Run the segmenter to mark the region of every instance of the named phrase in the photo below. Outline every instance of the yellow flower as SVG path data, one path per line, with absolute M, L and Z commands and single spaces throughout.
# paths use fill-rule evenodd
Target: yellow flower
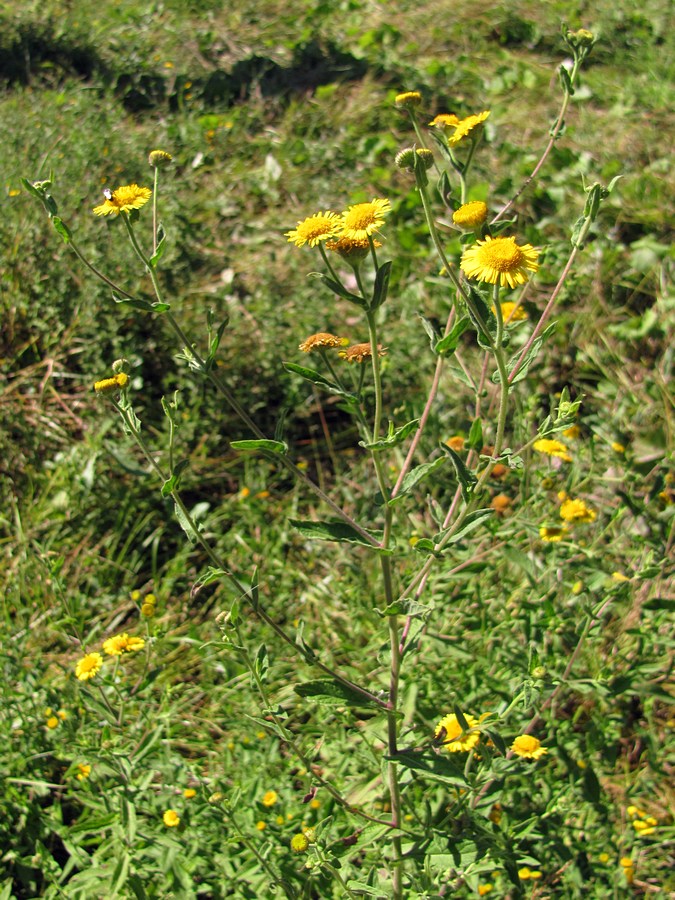
M 55 716 L 50 716 L 46 721 L 46 727 L 49 729 L 55 729 L 60 724 L 60 720 Z
M 543 747 L 538 739 L 529 735 L 519 735 L 513 742 L 510 749 L 513 753 L 522 758 L 537 759 L 548 753 L 547 749 Z
M 465 438 L 460 435 L 455 435 L 450 438 L 446 441 L 446 445 L 457 452 L 461 452 L 465 446 Z
M 552 526 L 540 526 L 539 533 L 540 539 L 546 542 L 561 542 L 567 535 L 568 531 L 566 527 Z
M 471 750 L 479 743 L 480 735 L 477 729 L 477 721 L 472 715 L 465 715 L 464 717 L 471 731 L 464 732 L 455 714 L 448 714 L 441 719 L 435 728 L 435 738 L 441 740 L 444 748 L 449 752 L 465 752 Z
M 149 618 L 155 615 L 155 605 L 146 601 L 141 605 L 141 615 L 145 618 Z
M 638 834 L 638 835 L 643 836 L 649 835 L 655 833 L 655 827 L 649 825 L 649 823 L 640 819 L 637 819 L 632 822 L 633 827 Z
M 183 790 L 183 795 L 185 799 L 191 799 L 195 797 L 197 793 L 195 789 L 191 788 L 187 788 Z
M 633 866 L 633 862 L 631 858 L 629 857 L 621 857 L 620 860 L 620 865 L 624 868 L 632 868 Z
M 347 338 L 343 338 L 330 333 L 320 332 L 310 336 L 299 345 L 299 349 L 305 353 L 309 353 L 318 348 L 345 346 L 349 343 Z
M 618 442 L 612 442 L 611 445 L 612 450 L 618 454 L 624 454 L 626 451 L 626 446 Z
M 574 424 L 566 429 L 562 432 L 563 436 L 571 440 L 575 440 L 579 437 L 581 433 L 581 429 L 578 425 Z
M 507 324 L 514 322 L 527 320 L 528 314 L 524 308 L 514 302 L 509 301 L 500 303 L 500 305 L 503 321 Z
M 453 222 L 463 228 L 471 229 L 481 225 L 486 221 L 488 210 L 487 205 L 482 201 L 472 201 L 462 205 L 452 215 Z
M 265 830 L 267 826 L 265 822 L 261 820 L 259 820 L 256 824 L 256 829 L 260 831 L 264 831 Z
M 352 206 L 342 213 L 340 237 L 344 237 L 354 240 L 363 240 L 379 230 L 384 223 L 384 218 L 391 210 L 390 200 L 374 198 L 372 201 L 358 204 Z
M 546 455 L 559 458 L 566 462 L 571 462 L 573 458 L 569 455 L 567 446 L 560 441 L 549 439 L 539 439 L 533 443 L 533 449 Z
M 372 356 L 372 351 L 370 343 L 359 343 L 351 346 L 344 350 L 339 351 L 339 356 L 344 359 L 349 363 L 359 362 L 363 362 Z M 378 344 L 378 355 L 381 357 L 386 355 L 386 348 Z
M 105 653 L 111 656 L 120 656 L 124 653 L 136 652 L 142 649 L 145 645 L 145 639 L 123 633 L 112 637 L 106 640 L 103 644 L 103 649 Z
M 99 653 L 94 652 L 86 655 L 76 664 L 75 670 L 75 674 L 78 679 L 82 681 L 88 680 L 96 676 L 102 667 L 103 659 Z
M 629 582 L 631 578 L 629 578 L 619 571 L 614 571 L 611 576 L 613 580 L 619 583 Z
M 90 775 L 92 766 L 88 764 L 78 764 L 76 778 L 80 781 L 86 780 Z
M 602 864 L 606 864 L 610 860 L 610 856 L 608 853 L 604 852 L 599 854 L 598 859 Z
M 321 806 L 321 802 L 319 799 L 315 798 L 311 800 L 309 804 L 310 808 L 315 810 L 320 808 Z
M 326 249 L 337 253 L 347 262 L 351 264 L 359 262 L 365 258 L 370 251 L 370 244 L 367 238 L 360 239 L 348 237 L 340 234 L 337 238 L 326 241 Z M 382 246 L 380 241 L 373 239 L 373 247 L 378 248 Z
M 531 870 L 527 867 L 524 867 L 518 870 L 518 875 L 521 880 L 527 880 L 531 879 L 536 880 L 541 878 L 542 876 L 541 872 L 535 870 Z
M 490 111 L 484 111 L 478 114 L 468 116 L 457 123 L 453 133 L 448 136 L 448 143 L 452 146 L 456 145 L 462 141 L 471 131 L 487 119 L 490 115 Z
M 163 817 L 163 822 L 166 827 L 177 827 L 180 823 L 181 819 L 175 810 L 169 809 L 164 812 Z
M 267 807 L 271 807 L 277 803 L 279 798 L 277 792 L 272 789 L 264 794 L 262 800 L 262 804 Z
M 108 190 L 104 191 L 106 198 L 104 203 L 94 208 L 93 212 L 98 216 L 117 215 L 121 212 L 128 213 L 132 210 L 141 208 L 151 197 L 152 191 L 146 187 L 141 187 L 135 184 L 122 186 L 113 191 Z
M 304 833 L 297 833 L 292 837 L 290 844 L 291 850 L 296 853 L 302 853 L 306 852 L 309 846 L 309 841 L 307 837 Z
M 94 383 L 94 392 L 102 394 L 111 394 L 124 389 L 128 385 L 129 377 L 126 373 L 120 372 L 114 376 Z
M 421 104 L 422 100 L 421 94 L 417 91 L 407 91 L 396 95 L 394 102 L 396 106 L 404 108 L 413 108 L 418 106 Z
M 479 896 L 484 896 L 492 892 L 494 886 L 490 883 L 485 883 L 487 884 L 479 885 L 477 891 Z
M 322 241 L 334 235 L 339 228 L 341 220 L 337 213 L 327 211 L 318 213 L 298 222 L 296 228 L 286 233 L 289 242 L 294 243 L 298 248 L 308 243 L 310 247 L 315 247 Z
M 538 251 L 529 244 L 517 245 L 514 237 L 504 237 L 492 238 L 487 235 L 484 241 L 480 241 L 463 252 L 460 267 L 468 277 L 492 284 L 499 284 L 503 287 L 507 286 L 514 288 L 528 281 L 528 271 L 536 272 L 539 268 L 537 260 Z
M 596 512 L 586 505 L 583 500 L 568 498 L 563 501 L 560 510 L 560 517 L 565 521 L 576 523 L 588 523 L 593 522 L 596 518 Z
M 572 592 L 575 596 L 581 594 L 584 588 L 583 581 L 579 580 L 572 585 Z
M 64 721 L 68 718 L 68 714 L 66 710 L 62 709 L 61 709 L 57 711 L 57 715 L 60 720 Z
M 459 123 L 459 117 L 453 114 L 437 114 L 432 121 L 428 123 L 430 127 L 436 127 L 445 130 L 449 128 L 455 128 Z

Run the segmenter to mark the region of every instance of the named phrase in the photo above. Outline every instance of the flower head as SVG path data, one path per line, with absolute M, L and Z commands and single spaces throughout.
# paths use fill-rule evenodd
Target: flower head
M 164 826 L 169 827 L 177 827 L 180 823 L 181 820 L 180 817 L 175 810 L 169 809 L 164 812 L 163 817 Z
M 581 429 L 579 425 L 573 424 L 567 428 L 562 432 L 563 436 L 570 440 L 574 440 L 578 439 L 581 433 Z
M 539 267 L 537 261 L 538 251 L 529 244 L 519 246 L 513 237 L 504 237 L 492 238 L 487 235 L 484 241 L 478 240 L 476 244 L 464 251 L 460 265 L 467 276 L 485 282 L 513 288 L 520 284 L 524 284 L 528 279 L 528 271 L 536 272 Z
M 488 210 L 487 205 L 482 201 L 475 200 L 462 205 L 454 212 L 452 218 L 454 223 L 460 227 L 468 229 L 472 229 L 481 225 L 486 221 Z
M 331 333 L 320 332 L 310 336 L 299 345 L 299 349 L 306 354 L 320 348 L 332 348 L 341 346 L 345 346 L 349 343 L 347 338 L 342 338 Z
M 183 795 L 185 799 L 191 799 L 195 797 L 197 792 L 194 788 L 187 788 L 183 790 Z
M 592 523 L 596 518 L 596 512 L 585 504 L 583 500 L 568 498 L 563 501 L 560 510 L 560 517 L 565 521 L 575 523 Z
M 432 121 L 428 123 L 430 127 L 433 127 L 445 130 L 450 128 L 454 129 L 459 123 L 459 118 L 454 114 L 444 114 L 437 114 Z
M 568 531 L 566 527 L 562 526 L 541 526 L 539 530 L 540 539 L 546 542 L 561 542 L 567 535 Z
M 463 716 L 470 730 L 465 732 L 455 714 L 448 714 L 441 719 L 435 728 L 435 737 L 442 742 L 444 748 L 449 752 L 465 752 L 471 750 L 479 743 L 480 735 L 476 727 L 478 723 L 474 716 L 468 715 Z
M 343 350 L 339 351 L 339 356 L 344 359 L 349 363 L 359 362 L 363 362 L 368 358 L 372 357 L 372 349 L 370 343 L 359 343 L 351 346 Z M 378 355 L 381 357 L 386 355 L 386 348 L 378 344 Z
M 103 644 L 103 649 L 105 653 L 111 656 L 120 656 L 124 653 L 136 652 L 142 649 L 145 645 L 145 640 L 139 637 L 131 636 L 126 633 L 122 633 L 106 640 Z
M 96 676 L 102 667 L 103 661 L 103 657 L 97 652 L 86 654 L 76 665 L 75 670 L 75 674 L 78 679 L 82 681 L 88 680 Z
M 265 793 L 262 799 L 262 804 L 267 807 L 270 807 L 274 805 L 278 802 L 279 797 L 276 791 L 270 790 Z
M 525 320 L 528 318 L 528 314 L 524 308 L 514 302 L 508 301 L 500 303 L 500 305 L 503 321 L 507 324 Z
M 335 234 L 340 227 L 340 218 L 337 213 L 327 211 L 318 213 L 298 222 L 296 228 L 286 233 L 289 242 L 294 243 L 298 248 L 308 243 L 310 247 L 314 247 Z
M 549 751 L 542 746 L 540 741 L 536 738 L 529 735 L 519 735 L 513 742 L 510 749 L 516 755 L 523 758 L 534 759 L 538 759 Z
M 129 376 L 125 373 L 121 372 L 110 378 L 104 379 L 94 383 L 94 392 L 105 395 L 115 393 L 126 388 L 129 382 Z
M 390 200 L 375 198 L 371 201 L 354 205 L 343 212 L 341 220 L 341 231 L 340 236 L 358 240 L 365 240 L 384 225 L 384 218 L 391 210 Z
M 116 216 L 123 212 L 128 213 L 132 210 L 141 208 L 150 198 L 152 191 L 146 187 L 141 187 L 135 184 L 122 186 L 113 191 L 106 190 L 104 203 L 94 208 L 93 212 L 97 215 L 102 216 L 112 215 Z
M 566 462 L 571 462 L 572 458 L 569 454 L 566 445 L 556 440 L 546 439 L 540 439 L 534 442 L 533 447 L 536 451 L 552 457 L 556 457 Z
M 296 853 L 302 853 L 306 852 L 309 846 L 309 840 L 304 833 L 297 833 L 292 838 L 290 844 L 292 851 Z
M 55 716 L 50 716 L 46 721 L 46 727 L 49 729 L 53 729 L 57 728 L 60 723 L 59 717 Z
M 337 237 L 326 242 L 326 249 L 339 254 L 344 260 L 350 264 L 358 263 L 366 257 L 370 251 L 370 244 L 368 238 L 353 238 L 342 235 L 338 235 Z M 377 248 L 382 246 L 380 241 L 371 238 L 374 247 Z
M 78 764 L 77 769 L 78 770 L 76 776 L 77 780 L 81 781 L 86 780 L 90 776 L 92 768 L 90 764 Z
M 407 91 L 396 95 L 394 103 L 398 107 L 411 109 L 421 105 L 422 99 L 421 94 L 417 91 Z
M 150 152 L 148 159 L 149 165 L 154 168 L 163 168 L 169 165 L 173 158 L 169 153 L 162 150 L 154 150 Z
M 478 114 L 468 116 L 457 123 L 453 133 L 448 136 L 448 143 L 452 146 L 456 145 L 462 141 L 471 131 L 487 119 L 490 115 L 490 111 L 484 111 Z

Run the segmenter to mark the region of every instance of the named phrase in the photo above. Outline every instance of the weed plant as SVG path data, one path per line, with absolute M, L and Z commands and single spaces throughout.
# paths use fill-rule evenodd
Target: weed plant
M 559 352 L 553 315 L 570 300 L 576 266 L 603 225 L 602 208 L 617 180 L 587 184 L 564 240 L 534 247 L 546 229 L 544 196 L 523 226 L 515 211 L 537 188 L 539 171 L 561 150 L 557 143 L 594 36 L 562 29 L 572 67 L 560 66 L 562 105 L 542 153 L 526 168 L 514 152 L 514 166 L 529 173 L 506 204 L 496 205 L 480 161 L 490 110 L 431 114 L 417 90 L 397 94 L 393 111 L 410 124 L 409 143 L 375 179 L 393 187 L 386 199 L 364 192 L 341 213 L 320 209 L 285 234 L 315 270 L 300 320 L 314 330 L 296 334 L 297 356 L 283 363 L 287 389 L 241 392 L 242 375 L 230 362 L 234 339 L 226 318 L 209 309 L 204 334 L 194 336 L 182 319 L 180 258 L 164 268 L 172 233 L 169 152 L 151 152 L 152 187 L 134 161 L 128 183 L 106 189 L 95 211 L 108 237 L 90 250 L 60 213 L 52 178 L 23 181 L 92 284 L 124 320 L 122 352 L 94 386 L 102 410 L 110 403 L 123 429 L 90 438 L 93 446 L 68 448 L 54 479 L 77 471 L 81 493 L 34 514 L 34 530 L 18 545 L 37 569 L 8 602 L 15 638 L 4 652 L 13 687 L 3 715 L 10 772 L 4 796 L 5 896 L 132 897 L 600 897 L 669 892 L 666 740 L 670 719 L 666 563 L 672 544 L 672 490 L 662 454 L 641 458 L 598 401 L 587 407 L 573 357 L 560 365 L 554 384 L 537 383 L 549 355 Z M 233 413 L 224 473 L 193 472 L 211 430 L 207 391 Z M 89 513 L 88 496 L 113 497 L 97 457 L 128 473 L 129 495 Z M 55 523 L 68 532 L 80 508 L 82 553 L 53 552 Z M 254 358 L 276 353 L 262 325 L 236 336 Z M 158 348 L 162 400 L 138 360 Z M 31 630 L 48 629 L 43 670 L 30 657 Z M 148 580 L 119 601 L 126 575 L 149 570 Z M 231 488 L 218 504 L 208 500 L 222 478 Z M 405 284 L 394 277 L 397 265 L 420 273 Z M 389 244 L 402 248 L 402 261 L 385 259 Z M 171 511 L 183 529 L 183 544 L 167 519 Z M 668 392 L 657 367 L 652 390 Z M 394 149 L 384 134 L 380 159 Z M 423 312 L 403 318 L 414 302 Z

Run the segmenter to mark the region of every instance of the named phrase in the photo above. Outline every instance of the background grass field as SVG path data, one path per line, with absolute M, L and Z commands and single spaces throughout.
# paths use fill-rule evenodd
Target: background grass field
M 511 504 L 477 543 L 458 549 L 453 568 L 438 568 L 424 599 L 437 607 L 424 646 L 404 680 L 402 709 L 414 747 L 456 703 L 473 714 L 513 702 L 523 725 L 541 709 L 547 764 L 512 775 L 498 827 L 505 856 L 544 875 L 514 886 L 490 857 L 462 838 L 461 796 L 411 770 L 409 792 L 449 837 L 409 896 L 439 897 L 439 885 L 455 883 L 456 896 L 475 896 L 480 882 L 500 897 L 667 897 L 675 890 L 672 874 L 672 584 L 669 580 L 673 532 L 672 267 L 672 10 L 667 2 L 430 2 L 242 3 L 231 9 L 217 2 L 44 2 L 0 5 L 0 161 L 2 276 L 0 283 L 0 507 L 3 697 L 0 707 L 0 897 L 266 897 L 275 892 L 261 857 L 303 897 L 343 896 L 324 870 L 307 871 L 287 846 L 301 824 L 323 825 L 328 850 L 378 896 L 389 896 L 379 857 L 388 840 L 376 825 L 362 830 L 320 790 L 310 802 L 312 779 L 260 715 L 245 667 L 214 621 L 233 599 L 223 585 L 192 589 L 207 560 L 185 537 L 113 411 L 91 389 L 119 356 L 132 362 L 134 402 L 149 440 L 162 450 L 168 431 L 159 398 L 180 389 L 179 453 L 190 461 L 182 491 L 220 553 L 239 572 L 258 566 L 268 614 L 290 628 L 302 619 L 305 637 L 349 677 L 386 689 L 386 640 L 378 617 L 377 568 L 363 553 L 304 541 L 286 521 L 322 515 L 313 497 L 264 459 L 234 452 L 229 441 L 251 437 L 215 394 L 190 372 L 163 321 L 118 307 L 64 245 L 19 180 L 53 177 L 60 213 L 96 265 L 143 297 L 149 292 L 119 225 L 91 215 L 105 187 L 150 182 L 147 152 L 160 146 L 175 157 L 164 179 L 161 215 L 169 237 L 162 278 L 173 309 L 188 332 L 203 340 L 207 310 L 229 317 L 218 365 L 260 427 L 272 436 L 281 418 L 296 459 L 357 516 L 376 516 L 375 493 L 350 415 L 283 368 L 283 361 L 301 362 L 297 344 L 314 331 L 359 329 L 353 309 L 306 276 L 318 260 L 290 246 L 283 234 L 310 213 L 382 196 L 392 200 L 385 251 L 395 261 L 389 302 L 383 309 L 386 403 L 401 422 L 418 414 L 434 364 L 418 315 L 445 316 L 438 272 L 412 180 L 393 165 L 396 152 L 415 138 L 392 99 L 401 90 L 420 90 L 426 113 L 492 111 L 470 196 L 500 207 L 535 165 L 559 107 L 560 22 L 590 29 L 599 37 L 543 175 L 517 202 L 519 236 L 547 250 L 525 307 L 540 311 L 568 254 L 570 228 L 583 209 L 585 184 L 622 177 L 603 209 L 556 309 L 557 331 L 517 394 L 512 426 L 517 447 L 529 440 L 565 386 L 582 402 L 573 465 L 558 471 L 530 453 L 523 470 L 489 486 Z M 380 765 L 383 723 L 360 711 L 301 700 L 292 687 L 316 675 L 251 618 L 241 624 L 252 645 L 268 648 L 270 695 L 322 774 L 343 784 L 348 802 L 387 816 Z M 98 696 L 72 676 L 76 659 L 112 633 L 147 627 L 151 656 L 128 663 L 116 689 L 127 697 L 112 724 Z M 554 512 L 559 489 L 588 497 L 600 514 L 575 545 L 540 544 L 537 527 Z M 430 434 L 468 436 L 472 418 L 469 388 L 449 378 L 433 411 Z M 427 532 L 425 498 L 407 514 L 407 539 Z M 157 595 L 157 615 L 141 623 L 132 591 Z M 632 827 L 631 804 L 659 823 L 645 836 Z M 180 830 L 162 825 L 168 807 L 180 811 Z M 433 502 L 448 501 L 450 486 L 430 487 Z M 584 615 L 590 623 L 570 668 Z M 45 724 L 58 709 L 67 714 L 55 727 Z M 412 548 L 401 571 L 415 571 Z M 469 880 L 443 875 L 470 868 Z

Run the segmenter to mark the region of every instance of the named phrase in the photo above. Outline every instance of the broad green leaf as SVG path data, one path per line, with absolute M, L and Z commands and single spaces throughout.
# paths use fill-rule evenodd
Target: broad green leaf
M 471 425 L 468 437 L 467 444 L 470 449 L 480 451 L 483 446 L 483 437 L 482 422 L 479 416 L 478 418 L 474 419 Z
M 343 683 L 330 679 L 321 679 L 296 685 L 293 690 L 300 696 L 322 704 L 335 705 L 345 705 L 360 707 L 377 706 L 373 702 L 364 697 L 357 691 L 351 689 Z
M 52 216 L 52 222 L 56 231 L 62 238 L 66 244 L 69 244 L 72 238 L 70 230 L 60 218 L 56 216 Z
M 174 502 L 174 510 L 176 517 L 184 532 L 192 544 L 198 540 L 198 535 L 178 504 Z
M 233 441 L 229 445 L 236 450 L 257 450 L 276 454 L 285 455 L 288 450 L 288 445 L 283 442 L 267 439 L 252 439 L 246 440 Z
M 139 298 L 121 297 L 114 292 L 112 294 L 113 299 L 116 303 L 126 305 L 132 308 L 153 312 L 153 305 L 147 301 Z
M 339 283 L 324 275 L 321 275 L 323 282 L 335 293 L 339 296 L 365 309 L 367 308 L 367 302 L 361 297 L 350 292 Z
M 468 513 L 461 526 L 447 541 L 444 546 L 449 546 L 460 541 L 470 533 L 479 527 L 483 521 L 494 514 L 494 510 L 490 507 L 485 509 L 481 509 Z
M 467 310 L 477 332 L 479 345 L 486 349 L 491 349 L 494 343 L 493 339 L 496 332 L 496 319 L 494 314 L 483 296 L 472 284 L 468 284 L 469 298 L 467 301 Z
M 464 774 L 464 754 L 455 754 L 463 759 L 456 761 L 449 755 L 441 756 L 427 752 L 418 754 L 414 751 L 404 751 L 396 755 L 395 760 L 398 765 L 414 770 L 431 779 L 446 784 L 466 788 L 466 780 Z
M 556 328 L 558 323 L 553 322 L 547 326 L 541 334 L 534 341 L 525 356 L 522 364 L 511 381 L 512 384 L 516 384 L 527 376 L 530 366 L 535 360 L 543 344 Z M 510 374 L 516 366 L 520 353 L 518 353 L 507 362 L 507 370 Z M 496 371 L 491 378 L 494 383 L 499 383 L 499 375 Z
M 389 500 L 388 503 L 391 507 L 412 491 L 412 489 L 428 475 L 445 464 L 447 458 L 442 456 L 429 463 L 424 463 L 408 472 L 404 478 L 400 489 L 396 496 Z
M 471 326 L 471 321 L 469 317 L 463 316 L 457 321 L 451 331 L 437 342 L 433 348 L 438 355 L 445 356 L 450 356 L 455 352 L 459 344 L 461 337 Z
M 378 536 L 372 535 L 373 541 L 371 542 L 358 531 L 346 522 L 338 521 L 305 521 L 289 519 L 289 523 L 301 533 L 305 538 L 337 542 L 342 542 L 359 544 L 387 555 L 392 554 L 391 550 L 385 551 L 377 545 Z
M 385 302 L 387 297 L 389 283 L 392 264 L 390 260 L 378 267 L 373 290 L 373 295 L 370 307 L 371 310 L 375 310 Z
M 408 436 L 412 432 L 418 427 L 420 420 L 414 419 L 394 431 L 394 425 L 390 421 L 387 437 L 377 441 L 369 443 L 363 441 L 359 441 L 359 445 L 370 450 L 381 450 L 393 447 L 403 442 Z
M 166 234 L 161 226 L 158 230 L 160 237 L 155 251 L 149 261 L 151 268 L 157 268 L 159 262 L 163 256 L 166 248 Z
M 375 608 L 375 612 L 382 618 L 397 615 L 404 615 L 413 618 L 427 619 L 434 607 L 430 605 L 423 604 L 413 599 L 401 599 L 390 604 L 383 610 Z
M 125 885 L 127 881 L 131 859 L 128 853 L 123 851 L 117 862 L 112 878 L 111 889 L 111 896 L 116 897 L 122 896 L 122 889 Z
M 455 469 L 455 473 L 461 488 L 464 499 L 467 500 L 472 493 L 477 480 L 475 476 L 466 466 L 462 459 L 452 448 L 448 447 L 445 443 L 440 443 L 441 448 L 450 458 Z

